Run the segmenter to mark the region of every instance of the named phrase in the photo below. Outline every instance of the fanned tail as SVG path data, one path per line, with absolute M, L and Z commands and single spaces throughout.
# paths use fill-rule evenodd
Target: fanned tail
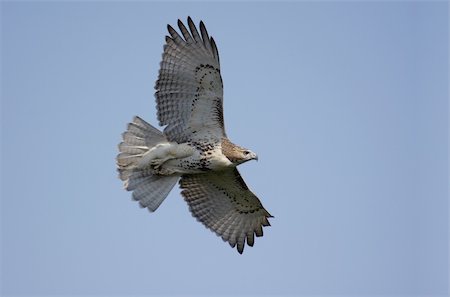
M 163 133 L 142 119 L 136 116 L 131 123 L 128 124 L 127 130 L 122 134 L 123 140 L 119 145 L 119 153 L 117 157 L 117 164 L 119 173 L 119 177 L 124 183 L 125 189 L 133 192 L 132 196 L 134 200 L 139 201 L 140 206 L 148 208 L 151 212 L 155 211 L 167 196 L 179 179 L 179 175 L 170 175 L 166 176 L 157 174 L 150 168 L 142 168 L 139 163 L 145 153 L 158 144 L 167 141 Z

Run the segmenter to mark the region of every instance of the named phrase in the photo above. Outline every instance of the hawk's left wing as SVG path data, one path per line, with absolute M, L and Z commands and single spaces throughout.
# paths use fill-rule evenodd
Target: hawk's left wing
M 187 202 L 194 217 L 214 232 L 233 247 L 237 246 L 238 253 L 242 253 L 246 241 L 249 246 L 253 246 L 255 234 L 258 237 L 263 235 L 262 226 L 270 226 L 268 219 L 272 216 L 265 210 L 260 201 L 248 188 L 236 168 L 224 170 L 225 171 L 210 172 L 202 174 L 184 175 L 180 181 L 180 186 L 183 190 L 181 193 Z
M 169 24 L 168 29 L 170 36 L 166 36 L 166 41 L 158 79 L 155 86 L 156 91 L 157 113 L 160 125 L 167 125 L 163 131 L 169 141 L 174 141 L 180 143 L 195 139 L 214 139 L 219 140 L 225 136 L 223 117 L 223 87 L 220 71 L 218 50 L 212 36 L 210 38 L 202 21 L 200 25 L 200 34 L 189 16 L 188 21 L 189 30 L 179 19 L 178 24 L 181 32 L 181 36 Z

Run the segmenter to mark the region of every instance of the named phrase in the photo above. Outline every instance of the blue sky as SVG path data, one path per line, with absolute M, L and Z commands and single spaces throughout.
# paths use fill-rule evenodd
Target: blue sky
M 24 295 L 188 295 L 192 296 L 235 295 L 364 295 L 443 296 L 448 294 L 448 179 L 448 3 L 443 2 L 299 2 L 272 3 L 132 2 L 1 2 L 1 85 L 1 294 L 5 296 Z M 177 188 L 154 214 L 139 208 L 117 178 L 114 160 L 125 124 L 136 114 L 157 126 L 153 93 L 167 24 L 175 25 L 178 18 L 185 20 L 189 14 L 197 24 L 202 19 L 219 46 L 225 91 L 225 125 L 231 140 L 258 153 L 260 160 L 239 166 L 243 177 L 274 218 L 262 237 L 240 255 L 192 218 Z

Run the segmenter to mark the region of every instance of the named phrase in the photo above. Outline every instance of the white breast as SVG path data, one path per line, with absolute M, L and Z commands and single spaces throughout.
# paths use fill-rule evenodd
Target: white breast
M 211 163 L 211 169 L 214 170 L 219 170 L 224 169 L 235 165 L 227 158 L 227 157 L 222 154 L 221 150 L 217 149 L 218 150 L 214 150 L 209 160 Z

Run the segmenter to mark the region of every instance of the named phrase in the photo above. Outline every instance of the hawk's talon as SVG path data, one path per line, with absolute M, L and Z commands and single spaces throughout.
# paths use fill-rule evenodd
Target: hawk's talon
M 150 166 L 154 169 L 159 169 L 163 164 L 164 163 L 171 158 L 166 158 L 162 159 L 156 158 L 158 159 L 154 159 L 150 161 Z

